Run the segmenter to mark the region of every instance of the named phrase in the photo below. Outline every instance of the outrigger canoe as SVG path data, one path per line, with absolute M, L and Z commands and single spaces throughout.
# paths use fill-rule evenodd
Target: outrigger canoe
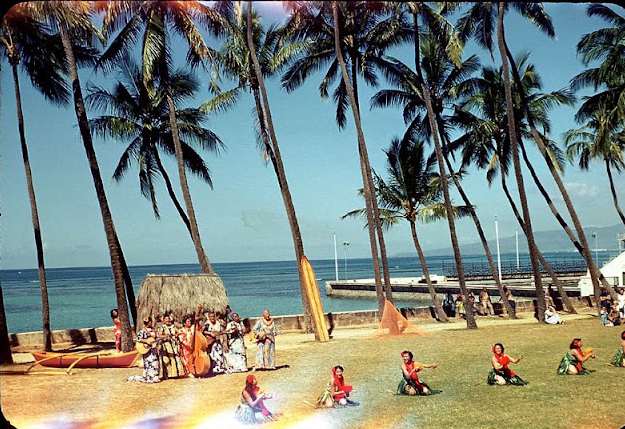
M 70 366 L 74 368 L 127 368 L 133 366 L 139 356 L 138 352 L 135 350 L 130 352 L 115 354 L 72 354 L 53 352 L 30 352 L 34 357 L 37 363 L 45 367 L 64 368 L 69 368 Z

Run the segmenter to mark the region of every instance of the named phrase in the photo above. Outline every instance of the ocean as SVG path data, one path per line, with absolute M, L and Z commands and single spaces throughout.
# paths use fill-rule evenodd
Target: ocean
M 273 261 L 269 262 L 216 263 L 212 266 L 224 282 L 232 309 L 240 314 L 242 318 L 259 316 L 266 307 L 275 315 L 302 314 L 297 268 L 294 261 Z M 113 278 L 110 267 L 78 267 L 74 268 L 50 268 L 46 270 L 49 297 L 51 326 L 53 330 L 96 327 L 112 325 L 109 310 L 116 307 Z M 9 333 L 41 331 L 41 304 L 37 269 L 18 270 L 1 270 L 1 279 Z M 373 299 L 328 298 L 325 293 L 325 282 L 335 280 L 335 260 L 312 260 L 312 264 L 320 289 L 324 311 L 330 312 L 377 309 L 377 302 Z M 178 264 L 174 265 L 149 265 L 129 267 L 134 289 L 137 293 L 146 274 L 200 273 L 198 264 Z M 373 271 L 370 259 L 338 259 L 339 279 L 373 278 Z M 412 277 L 423 275 L 416 256 L 389 258 L 390 277 Z M 453 262 L 452 256 L 436 256 L 426 258 L 431 274 L 443 274 Z M 576 253 L 545 253 L 547 261 L 580 261 L 580 256 Z M 464 266 L 482 265 L 485 261 L 485 257 L 463 257 Z M 516 266 L 516 255 L 502 255 L 502 268 Z M 431 304 L 427 302 L 398 301 L 394 302 L 397 307 L 411 307 Z M 527 264 L 527 255 L 521 255 L 521 264 Z M 612 255 L 602 252 L 600 258 L 607 259 Z M 189 303 L 191 309 L 197 303 Z

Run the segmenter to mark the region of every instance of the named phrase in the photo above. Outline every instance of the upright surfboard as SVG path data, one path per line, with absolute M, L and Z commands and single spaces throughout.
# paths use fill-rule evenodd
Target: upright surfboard
M 306 292 L 311 309 L 311 313 L 313 320 L 315 331 L 318 335 L 320 341 L 325 342 L 329 341 L 329 337 L 318 286 L 312 266 L 306 256 L 302 256 L 301 264 L 305 285 Z

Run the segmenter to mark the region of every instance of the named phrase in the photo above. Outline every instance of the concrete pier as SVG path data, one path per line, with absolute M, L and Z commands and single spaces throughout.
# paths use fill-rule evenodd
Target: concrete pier
M 353 280 L 326 281 L 326 293 L 329 297 L 352 298 L 356 299 L 360 298 L 367 299 L 375 298 L 375 284 L 374 279 L 351 279 Z M 429 300 L 429 292 L 427 284 L 423 277 L 410 277 L 406 278 L 391 278 L 391 286 L 394 300 L 411 300 L 418 301 Z M 508 288 L 515 297 L 525 297 L 530 298 L 535 297 L 535 287 L 533 281 L 528 278 L 502 280 L 502 284 Z M 445 294 L 449 292 L 455 295 L 460 291 L 458 281 L 449 280 L 445 277 L 433 275 L 431 279 L 438 294 Z M 477 296 L 484 286 L 491 297 L 500 296 L 494 280 L 467 280 L 466 287 Z M 580 289 L 578 285 L 579 276 L 560 277 L 559 279 L 569 297 L 580 297 Z M 542 277 L 543 285 L 545 289 L 553 285 L 552 277 Z M 555 287 L 553 291 L 557 294 Z

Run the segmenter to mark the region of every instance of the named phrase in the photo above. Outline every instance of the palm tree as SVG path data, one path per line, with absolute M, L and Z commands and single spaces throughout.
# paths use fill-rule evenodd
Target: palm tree
M 71 83 L 75 111 L 80 132 L 94 183 L 103 221 L 111 262 L 114 279 L 119 317 L 122 330 L 122 351 L 129 351 L 134 348 L 127 301 L 126 300 L 123 275 L 120 260 L 120 248 L 102 180 L 96 155 L 93 145 L 81 87 L 77 71 L 78 65 L 73 46 L 83 47 L 90 47 L 94 37 L 97 32 L 91 23 L 92 5 L 88 3 L 78 2 L 41 2 L 39 3 L 25 3 L 27 10 L 38 21 L 48 24 L 53 31 L 59 31 L 62 43 L 66 65 Z
M 332 97 L 336 102 L 336 121 L 341 130 L 346 124 L 346 111 L 349 106 L 359 108 L 358 89 L 358 79 L 359 73 L 366 83 L 373 86 L 377 85 L 376 66 L 386 49 L 399 43 L 406 37 L 407 32 L 406 25 L 379 2 L 340 2 L 336 5 L 340 11 L 338 21 L 333 18 L 333 4 L 326 2 L 293 2 L 292 15 L 284 30 L 294 38 L 313 40 L 309 52 L 293 63 L 282 78 L 283 85 L 289 92 L 300 86 L 316 70 L 329 66 L 319 87 L 320 96 L 324 99 L 328 98 L 328 87 L 334 83 L 340 75 L 340 66 L 336 49 L 335 34 L 340 31 L 339 44 L 345 67 L 350 69 L 347 76 L 349 83 L 340 78 Z M 373 182 L 366 148 L 359 143 L 359 152 L 367 208 L 371 211 L 369 233 L 373 266 L 379 305 L 383 306 L 378 258 L 378 243 L 386 293 L 386 299 L 392 299 L 386 249 L 376 200 L 373 196 Z M 352 88 L 354 99 L 353 105 L 349 98 L 348 83 Z
M 92 133 L 104 139 L 111 137 L 128 144 L 112 176 L 117 181 L 121 180 L 135 160 L 138 165 L 138 174 L 142 194 L 151 201 L 155 217 L 160 218 L 154 185 L 158 177 L 163 177 L 168 194 L 191 235 L 191 230 L 188 219 L 175 194 L 170 178 L 161 161 L 161 151 L 168 155 L 175 155 L 171 134 L 165 84 L 157 80 L 148 82 L 148 86 L 144 89 L 141 70 L 129 59 L 120 69 L 119 78 L 112 91 L 99 87 L 90 87 L 86 101 L 88 106 L 103 111 L 109 114 L 89 120 Z M 212 187 L 210 173 L 204 161 L 191 145 L 193 143 L 204 149 L 218 151 L 224 144 L 210 129 L 201 126 L 207 120 L 206 115 L 193 108 L 177 108 L 176 116 L 182 137 L 181 143 L 186 168 Z M 178 105 L 194 96 L 199 89 L 199 83 L 190 72 L 178 71 L 170 76 L 174 104 Z
M 198 66 L 212 56 L 213 51 L 205 42 L 195 22 L 199 22 L 217 34 L 227 23 L 221 14 L 197 1 L 179 2 L 158 2 L 146 1 L 140 2 L 122 1 L 118 2 L 111 1 L 97 5 L 104 10 L 103 32 L 105 36 L 120 28 L 119 32 L 102 55 L 99 66 L 108 72 L 118 60 L 129 54 L 140 34 L 144 34 L 141 41 L 142 71 L 144 85 L 158 77 L 164 82 L 169 82 L 172 44 L 172 33 L 180 35 L 188 46 L 187 59 L 190 66 Z M 203 247 L 188 185 L 180 135 L 175 115 L 175 108 L 171 86 L 166 84 L 166 94 L 172 138 L 176 157 L 181 188 L 191 231 L 192 238 L 202 273 L 215 274 Z
M 468 132 L 449 145 L 454 149 L 462 146 L 464 166 L 474 163 L 480 168 L 487 168 L 486 178 L 490 187 L 497 173 L 501 173 L 502 186 L 523 232 L 526 224 L 518 213 L 513 199 L 509 194 L 505 180 L 511 161 L 511 149 L 508 136 L 507 113 L 505 108 L 502 70 L 483 66 L 480 79 L 476 83 L 476 92 L 457 107 L 452 122 Z M 536 93 L 534 88 L 540 88 L 540 80 L 530 63 L 523 72 L 522 85 L 532 98 L 531 108 L 534 116 L 539 119 L 542 127 L 548 132 L 550 126 L 545 113 L 549 107 L 561 101 L 567 103 L 568 97 L 567 91 L 557 91 L 547 94 Z M 555 217 L 570 231 L 539 180 L 526 152 L 521 136 L 528 137 L 529 133 L 518 103 L 518 94 L 514 92 L 517 127 L 520 133 L 519 143 L 526 165 L 539 189 L 545 198 Z M 539 261 L 552 278 L 568 311 L 575 313 L 574 308 L 555 273 L 537 248 L 536 250 Z M 555 144 L 551 144 L 550 149 L 553 158 L 559 162 L 561 155 Z M 518 64 L 524 65 L 528 58 L 526 54 Z M 471 111 L 478 112 L 480 116 L 474 115 Z M 578 241 L 573 236 L 574 244 Z
M 531 263 L 536 287 L 539 320 L 544 321 L 545 303 L 537 252 L 521 168 L 518 152 L 518 137 L 515 120 L 508 58 L 506 50 L 505 37 L 503 22 L 504 14 L 509 5 L 503 2 L 489 2 L 487 3 L 476 3 L 458 22 L 459 31 L 462 39 L 465 40 L 475 34 L 480 45 L 486 48 L 492 53 L 493 47 L 493 32 L 496 28 L 497 38 L 504 77 L 506 107 L 512 158 L 522 210 Z M 542 31 L 551 37 L 555 36 L 551 19 L 545 12 L 541 3 L 524 3 L 516 2 L 510 4 Z
M 412 24 L 413 28 L 412 37 L 414 48 L 414 56 L 416 76 L 416 82 L 421 92 L 426 112 L 427 122 L 431 131 L 431 137 L 434 145 L 443 191 L 445 206 L 458 277 L 459 285 L 464 300 L 464 304 L 467 310 L 466 314 L 467 328 L 476 330 L 477 326 L 473 312 L 473 308 L 466 285 L 466 280 L 455 227 L 454 216 L 449 190 L 447 175 L 444 160 L 443 148 L 441 144 L 432 97 L 422 70 L 423 55 L 420 50 L 421 41 L 420 34 L 420 21 L 423 21 L 428 28 L 440 41 L 445 47 L 446 52 L 453 62 L 459 63 L 460 59 L 461 47 L 457 42 L 457 38 L 453 29 L 444 18 L 442 14 L 438 13 L 423 2 L 408 2 L 407 6 L 413 20 Z
M 305 317 L 304 322 L 306 331 L 310 333 L 312 328 L 310 303 L 308 302 L 301 263 L 304 252 L 304 248 L 296 212 L 293 203 L 274 127 L 268 98 L 263 78 L 274 75 L 308 44 L 306 43 L 296 43 L 280 46 L 281 31 L 275 25 L 264 31 L 258 19 L 258 15 L 253 12 L 251 3 L 248 3 L 244 21 L 242 9 L 237 11 L 230 18 L 233 22 L 229 39 L 225 42 L 218 54 L 218 62 L 223 72 L 238 82 L 237 87 L 219 94 L 204 104 L 201 108 L 207 111 L 224 110 L 232 106 L 244 91 L 252 92 L 255 104 L 257 130 L 265 158 L 271 161 L 281 192 L 292 236 L 298 270 L 301 297 Z M 319 333 L 315 332 L 316 338 L 319 339 Z
M 579 158 L 578 164 L 581 169 L 588 170 L 591 160 L 598 160 L 604 162 L 614 205 L 621 220 L 625 225 L 625 216 L 619 204 L 612 173 L 612 169 L 620 173 L 625 166 L 625 135 L 622 123 L 617 125 L 610 121 L 609 112 L 602 110 L 596 112 L 583 126 L 565 133 L 565 141 L 567 154 L 571 162 Z
M 470 75 L 479 67 L 477 57 L 473 56 L 463 61 L 458 65 L 451 61 L 445 51 L 445 47 L 436 40 L 430 32 L 421 36 L 424 75 L 428 84 L 432 86 L 433 102 L 439 133 L 442 139 L 445 163 L 450 172 L 454 171 L 449 158 L 449 134 L 450 118 L 445 115 L 445 110 L 472 93 L 475 87 L 475 79 Z M 371 103 L 372 107 L 384 107 L 394 105 L 403 106 L 403 114 L 405 122 L 410 124 L 406 134 L 419 135 L 430 138 L 431 134 L 427 117 L 416 113 L 426 110 L 416 74 L 407 65 L 396 59 L 390 58 L 384 68 L 385 76 L 398 88 L 381 90 L 373 96 Z M 517 318 L 504 292 L 493 257 L 478 217 L 459 179 L 459 175 L 451 174 L 451 177 L 467 208 L 475 225 L 485 251 L 493 277 L 502 297 L 505 308 L 511 318 Z
M 395 138 L 385 153 L 387 157 L 387 171 L 389 178 L 388 184 L 374 172 L 377 196 L 380 201 L 383 226 L 389 227 L 403 218 L 409 222 L 413 241 L 437 316 L 440 321 L 447 322 L 448 320 L 434 286 L 431 280 L 424 254 L 418 239 L 416 223 L 419 218 L 424 223 L 436 221 L 446 217 L 445 208 L 441 201 L 442 190 L 439 175 L 433 171 L 435 159 L 431 156 L 426 159 L 424 155 L 424 142 L 413 138 Z M 454 206 L 454 213 L 456 217 L 464 216 L 469 213 L 469 208 L 465 206 Z M 359 209 L 345 214 L 343 218 L 364 215 L 364 209 Z
M 576 120 L 580 123 L 594 115 L 596 111 L 605 110 L 610 120 L 615 123 L 622 120 L 625 115 L 625 76 L 623 72 L 625 66 L 623 52 L 623 41 L 625 37 L 625 17 L 606 6 L 601 4 L 590 4 L 587 9 L 588 16 L 598 16 L 613 25 L 584 35 L 577 46 L 577 54 L 581 55 L 583 64 L 587 67 L 591 61 L 602 61 L 597 67 L 590 67 L 580 73 L 571 80 L 571 85 L 574 90 L 592 86 L 596 92 L 600 88 L 599 92 L 591 96 L 586 97 L 576 116 Z
M 2 288 L 0 283 L 0 364 L 12 364 L 13 362 L 11 349 L 9 339 L 9 335 L 4 304 Z
M 19 73 L 20 69 L 29 76 L 35 88 L 51 102 L 59 104 L 69 104 L 69 89 L 64 81 L 64 70 L 60 45 L 54 38 L 47 34 L 43 25 L 24 13 L 23 6 L 17 5 L 3 17 L 0 32 L 0 47 L 2 47 L 12 69 L 21 149 L 27 184 L 37 256 L 39 280 L 42 304 L 43 338 L 42 344 L 47 352 L 52 350 L 50 315 L 43 246 L 36 198 L 25 131 L 20 88 Z M 40 69 L 45 69 L 47 73 L 41 73 Z

